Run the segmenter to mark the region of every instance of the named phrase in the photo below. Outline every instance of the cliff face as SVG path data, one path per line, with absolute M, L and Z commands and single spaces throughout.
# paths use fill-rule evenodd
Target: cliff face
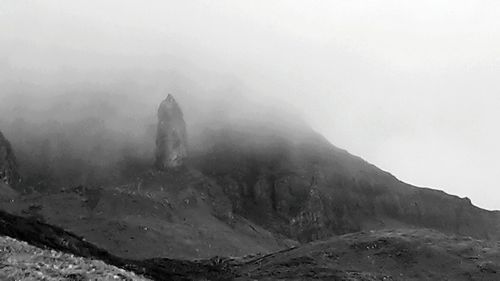
M 162 170 L 181 166 L 187 156 L 187 146 L 186 127 L 182 111 L 172 95 L 169 94 L 167 98 L 161 103 L 158 112 L 158 122 L 156 142 L 156 154 L 155 165 L 157 169 Z
M 334 234 L 341 234 L 363 230 L 408 227 L 422 227 L 474 237 L 495 239 L 500 237 L 499 223 L 500 217 L 498 213 L 480 209 L 471 204 L 470 200 L 449 195 L 441 191 L 416 187 L 403 183 L 390 174 L 345 151 L 335 147 L 322 137 L 311 130 L 305 130 L 301 133 L 277 133 L 272 128 L 268 130 L 263 126 L 259 126 L 259 135 L 252 131 L 244 132 L 228 131 L 215 131 L 203 140 L 211 149 L 191 156 L 197 168 L 216 179 L 232 202 L 235 214 L 241 215 L 267 228 L 303 242 L 329 237 Z
M 12 186 L 17 185 L 20 181 L 20 177 L 18 173 L 16 160 L 13 151 L 9 142 L 0 131 L 0 182 Z

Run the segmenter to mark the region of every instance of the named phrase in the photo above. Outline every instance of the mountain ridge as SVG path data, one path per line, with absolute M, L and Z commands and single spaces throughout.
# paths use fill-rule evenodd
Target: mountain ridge
M 314 132 L 310 133 L 313 137 L 302 142 L 289 141 L 270 132 L 261 141 L 270 144 L 278 144 L 267 150 L 245 141 L 247 137 L 253 140 L 248 135 L 237 137 L 228 142 L 228 134 L 224 135 L 224 140 L 215 140 L 214 149 L 202 157 L 218 159 L 222 166 L 202 160 L 197 165 L 204 172 L 219 178 L 223 185 L 230 185 L 228 175 L 233 178 L 232 182 L 243 182 L 242 173 L 255 179 L 261 178 L 261 182 L 255 181 L 246 185 L 261 185 L 247 193 L 248 186 L 233 186 L 238 194 L 232 199 L 239 201 L 258 201 L 269 200 L 267 210 L 275 210 L 283 202 L 282 210 L 292 208 L 285 201 L 300 200 L 300 195 L 307 196 L 312 191 L 316 192 L 316 208 L 323 203 L 330 204 L 330 208 L 336 210 L 327 215 L 327 210 L 308 211 L 302 218 L 303 224 L 310 220 L 316 221 L 326 218 L 325 223 L 338 223 L 332 229 L 334 234 L 341 234 L 354 230 L 362 230 L 362 221 L 358 221 L 355 226 L 334 217 L 359 213 L 358 219 L 370 212 L 376 215 L 387 216 L 391 219 L 403 219 L 404 223 L 434 228 L 444 231 L 495 239 L 497 238 L 498 213 L 484 210 L 472 205 L 470 200 L 457 197 L 438 190 L 417 187 L 404 183 L 388 172 L 382 170 L 362 159 L 332 145 L 325 138 Z M 478 231 L 468 228 L 467 224 L 476 224 L 475 219 L 468 218 L 469 214 L 483 221 L 477 225 L 483 231 Z M 290 196 L 285 189 L 305 187 L 299 196 Z M 254 167 L 240 169 L 227 167 L 242 167 L 251 162 L 252 155 L 258 155 L 261 160 L 255 160 Z M 299 181 L 285 188 L 276 185 L 277 181 Z M 245 206 L 240 211 L 247 210 L 253 206 Z M 296 214 L 284 214 L 293 219 Z M 359 212 L 359 207 L 364 208 L 365 214 Z M 352 217 L 346 220 L 351 222 L 357 219 Z M 259 193 L 262 189 L 269 194 Z M 340 201 L 334 197 L 346 198 Z M 255 195 L 263 197 L 255 200 Z M 496 229 L 488 231 L 493 225 Z M 268 165 L 269 169 L 260 169 Z M 310 237 L 304 240 L 315 240 Z M 276 195 L 283 197 L 276 199 Z M 438 215 L 446 211 L 445 215 Z

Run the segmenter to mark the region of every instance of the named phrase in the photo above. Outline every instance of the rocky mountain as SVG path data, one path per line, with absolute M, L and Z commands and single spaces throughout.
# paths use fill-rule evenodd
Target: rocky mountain
M 483 210 L 472 205 L 469 199 L 449 195 L 441 191 L 416 187 L 403 183 L 390 174 L 335 146 L 303 123 L 283 122 L 278 118 L 264 118 L 273 114 L 260 116 L 241 122 L 207 120 L 203 130 L 191 131 L 187 140 L 186 127 L 180 105 L 170 96 L 159 106 L 156 145 L 156 154 L 147 159 L 131 160 L 125 173 L 112 173 L 113 169 L 102 167 L 114 179 L 97 185 L 53 186 L 47 190 L 31 188 L 32 192 L 15 199 L 0 198 L 0 208 L 15 214 L 61 227 L 83 237 L 88 241 L 120 257 L 145 259 L 159 257 L 190 259 L 208 258 L 214 256 L 243 256 L 249 254 L 269 253 L 308 242 L 353 232 L 397 228 L 425 228 L 482 239 L 499 239 L 500 213 Z M 77 178 L 77 171 L 71 171 L 67 177 Z M 156 159 L 156 169 L 151 163 Z
M 233 130 L 222 127 L 208 132 L 201 141 L 207 145 L 208 149 L 193 153 L 193 166 L 212 178 L 221 186 L 232 204 L 233 212 L 272 231 L 303 242 L 326 238 L 334 235 L 366 230 L 400 227 L 430 228 L 445 232 L 487 239 L 497 239 L 500 232 L 498 228 L 500 220 L 499 213 L 483 210 L 472 205 L 469 199 L 449 195 L 441 191 L 416 187 L 402 182 L 390 174 L 345 151 L 334 146 L 323 137 L 307 127 L 293 129 L 269 127 L 265 124 L 253 124 L 242 130 Z

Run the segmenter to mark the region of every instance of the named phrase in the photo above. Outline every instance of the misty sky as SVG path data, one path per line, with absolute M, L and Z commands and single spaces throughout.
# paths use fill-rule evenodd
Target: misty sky
M 39 93 L 49 96 L 52 88 L 81 83 L 96 85 L 119 81 L 126 83 L 139 79 L 147 91 L 139 93 L 143 99 L 157 102 L 159 97 L 170 91 L 190 91 L 197 88 L 206 99 L 211 93 L 223 91 L 229 100 L 232 93 L 245 96 L 249 99 L 281 101 L 297 109 L 310 124 L 334 144 L 358 155 L 411 184 L 442 189 L 449 193 L 469 197 L 476 204 L 487 209 L 500 209 L 500 190 L 497 177 L 500 169 L 500 135 L 498 123 L 500 114 L 500 2 L 451 0 L 413 1 L 400 0 L 284 1 L 261 0 L 195 1 L 48 1 L 0 0 L 0 86 L 0 95 L 12 94 L 12 85 L 31 85 L 45 90 Z M 174 72 L 184 81 L 173 88 L 163 85 L 161 79 L 176 81 L 175 77 L 164 77 Z

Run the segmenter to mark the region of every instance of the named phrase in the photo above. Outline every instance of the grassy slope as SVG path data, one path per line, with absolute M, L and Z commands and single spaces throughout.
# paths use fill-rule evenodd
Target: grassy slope
M 394 280 L 409 281 L 426 280 L 430 281 L 439 280 L 452 280 L 456 281 L 475 280 L 500 280 L 500 244 L 496 242 L 487 242 L 466 237 L 450 236 L 432 230 L 420 229 L 406 229 L 402 230 L 387 230 L 349 234 L 323 241 L 314 242 L 300 247 L 265 257 L 245 262 L 239 266 L 240 277 L 236 280 L 356 280 L 360 281 L 381 280 Z
M 196 280 L 227 280 L 228 272 L 210 260 L 197 262 L 170 259 L 164 258 L 140 260 L 136 259 L 126 259 L 115 256 L 100 248 L 86 241 L 81 237 L 57 227 L 48 224 L 42 223 L 36 220 L 13 215 L 0 210 L 0 236 L 7 236 L 22 241 L 43 249 L 50 249 L 84 258 L 100 260 L 109 265 L 115 266 L 155 280 L 169 280 L 173 281 Z M 15 260 L 8 260 L 10 255 L 7 254 L 7 263 L 13 262 Z

